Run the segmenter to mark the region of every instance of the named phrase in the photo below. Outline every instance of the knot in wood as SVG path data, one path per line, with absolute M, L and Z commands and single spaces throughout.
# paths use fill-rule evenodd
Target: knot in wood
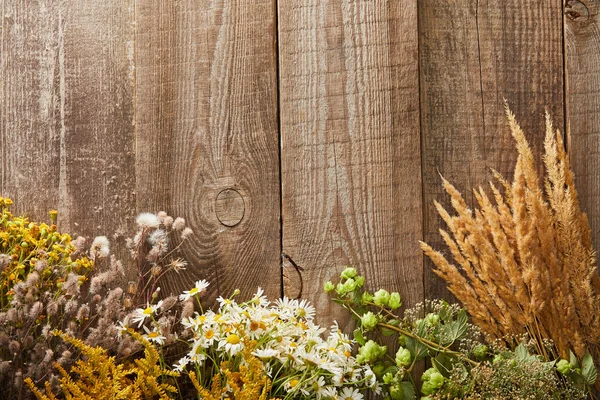
M 580 22 L 588 20 L 590 16 L 590 12 L 588 8 L 582 1 L 576 0 L 567 0 L 565 4 L 565 15 L 571 20 L 575 22 Z
M 225 226 L 232 227 L 240 223 L 244 216 L 245 212 L 245 205 L 242 195 L 236 190 L 231 188 L 227 188 L 218 193 L 215 202 L 215 212 L 218 220 Z

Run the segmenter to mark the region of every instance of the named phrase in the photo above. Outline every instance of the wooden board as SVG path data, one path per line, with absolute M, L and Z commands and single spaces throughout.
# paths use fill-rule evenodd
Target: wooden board
M 195 234 L 182 250 L 191 265 L 161 289 L 175 293 L 191 287 L 195 279 L 208 279 L 212 285 L 209 297 L 218 293 L 228 297 L 236 287 L 242 289 L 244 296 L 262 286 L 270 297 L 278 296 L 280 292 L 279 182 L 275 34 L 275 11 L 272 1 L 254 1 L 230 0 L 217 2 L 192 0 L 183 1 L 137 0 L 136 5 L 136 87 L 137 203 L 140 211 L 163 211 L 185 218 Z
M 581 207 L 588 215 L 596 249 L 600 249 L 600 69 L 600 38 L 598 37 L 600 6 L 597 2 L 587 1 L 567 1 L 565 20 L 565 59 L 567 134 L 568 141 L 567 146 L 574 171 Z
M 473 203 L 471 188 L 486 184 L 492 178 L 489 168 L 495 168 L 511 180 L 516 154 L 504 115 L 503 98 L 506 98 L 537 154 L 543 150 L 544 125 L 543 112 L 548 106 L 557 127 L 563 127 L 562 14 L 561 1 L 523 2 L 514 0 L 463 1 L 433 0 L 419 3 L 420 63 L 424 216 L 423 227 L 425 241 L 437 249 L 446 249 L 437 231 L 443 224 L 432 204 L 434 198 L 449 207 L 438 172 L 452 182 Z M 426 260 L 424 271 L 425 297 L 450 297 L 443 282 L 434 275 L 430 261 Z
M 131 2 L 112 0 L 102 2 L 37 0 L 26 1 L 1 0 L 1 6 L 0 91 L 1 193 L 15 200 L 15 213 L 25 213 L 36 220 L 49 221 L 47 210 L 59 209 L 59 229 L 78 235 L 110 235 L 118 230 L 126 229 L 129 218 L 135 216 L 134 184 L 133 69 L 133 11 Z
M 283 249 L 303 270 L 303 297 L 312 301 L 318 309 L 318 323 L 329 324 L 335 318 L 344 326 L 347 315 L 323 293 L 323 282 L 336 278 L 346 265 L 353 265 L 366 278 L 370 289 L 382 287 L 401 292 L 406 306 L 422 301 L 422 258 L 417 242 L 421 235 L 421 191 L 420 177 L 416 2 L 383 1 L 379 2 L 365 1 L 281 0 L 279 4 L 279 30 L 281 127 Z

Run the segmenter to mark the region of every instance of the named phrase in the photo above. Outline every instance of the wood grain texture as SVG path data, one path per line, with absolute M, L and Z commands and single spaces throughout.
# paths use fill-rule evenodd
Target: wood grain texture
M 191 286 L 194 280 L 204 278 L 211 282 L 209 299 L 218 293 L 229 296 L 236 287 L 243 290 L 242 298 L 261 285 L 272 298 L 280 294 L 279 182 L 275 34 L 275 12 L 273 0 L 251 2 L 239 0 L 206 1 L 190 0 L 185 1 L 139 0 L 136 4 L 136 60 L 137 202 L 139 210 L 155 212 L 162 209 L 174 216 L 182 216 L 196 233 L 182 250 L 190 263 L 188 269 L 168 282 L 162 290 L 176 293 Z M 225 189 L 233 189 L 242 196 L 244 211 L 242 220 L 233 226 L 219 222 L 224 205 L 216 197 Z
M 587 1 L 567 1 L 565 12 L 565 58 L 567 133 L 568 142 L 567 146 L 574 171 L 581 207 L 588 216 L 596 249 L 600 249 L 600 68 L 600 6 L 597 2 Z
M 449 208 L 449 202 L 443 190 L 438 172 L 442 174 L 460 190 L 472 204 L 471 188 L 485 185 L 492 178 L 489 168 L 495 168 L 511 180 L 516 154 L 504 115 L 503 98 L 506 98 L 537 154 L 543 150 L 544 124 L 543 113 L 547 106 L 557 127 L 564 127 L 563 104 L 562 19 L 561 2 L 557 0 L 536 2 L 488 0 L 467 1 L 429 0 L 419 2 L 420 66 L 424 214 L 423 227 L 425 241 L 437 249 L 446 249 L 437 231 L 443 224 L 431 202 L 436 199 Z M 443 282 L 434 275 L 430 261 L 426 260 L 424 271 L 425 297 L 450 297 Z
M 26 1 L 2 0 L 0 4 L 2 25 L 0 51 L 0 88 L 1 194 L 14 198 L 16 213 L 25 213 L 34 219 L 48 221 L 48 209 L 59 209 L 59 228 L 75 235 L 107 235 L 126 228 L 128 217 L 135 216 L 135 202 L 132 190 L 135 181 L 133 107 L 133 9 L 130 1 L 112 0 L 102 2 L 41 0 Z
M 346 265 L 353 265 L 366 277 L 370 288 L 383 287 L 401 292 L 406 305 L 410 306 L 422 300 L 422 258 L 417 242 L 421 235 L 421 190 L 420 177 L 416 2 L 372 1 L 281 0 L 279 9 L 283 240 L 284 251 L 303 269 L 303 297 L 312 301 L 318 309 L 318 323 L 329 324 L 335 317 L 343 325 L 348 322 L 338 306 L 332 304 L 322 289 L 324 281 L 336 278 Z

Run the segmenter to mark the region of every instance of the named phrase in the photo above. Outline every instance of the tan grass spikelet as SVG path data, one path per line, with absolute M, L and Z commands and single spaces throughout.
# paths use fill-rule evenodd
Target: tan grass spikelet
M 547 113 L 543 161 L 546 173 L 542 181 L 539 176 L 532 151 L 523 132 L 511 111 L 506 106 L 506 114 L 518 154 L 513 181 L 508 183 L 497 171 L 492 171 L 499 185 L 490 182 L 491 198 L 481 187 L 473 192 L 478 204 L 474 211 L 470 209 L 457 189 L 442 177 L 443 185 L 450 198 L 454 216 L 435 201 L 435 207 L 449 229 L 439 231 L 457 265 L 451 263 L 444 255 L 423 242 L 421 248 L 436 266 L 435 273 L 447 282 L 449 289 L 471 314 L 473 321 L 486 333 L 497 339 L 528 334 L 534 339 L 541 354 L 546 354 L 544 339 L 552 340 L 556 349 L 549 357 L 567 357 L 571 349 L 581 358 L 588 348 L 597 360 L 600 341 L 600 284 L 587 216 L 580 210 L 574 179 L 560 133 L 554 129 Z

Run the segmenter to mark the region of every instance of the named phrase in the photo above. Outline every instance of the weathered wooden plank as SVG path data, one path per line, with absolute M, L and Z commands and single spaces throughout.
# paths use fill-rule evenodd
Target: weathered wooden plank
M 48 221 L 47 210 L 59 209 L 59 228 L 75 234 L 89 235 L 110 234 L 127 226 L 126 221 L 135 214 L 135 203 L 132 190 L 135 180 L 133 150 L 134 137 L 133 116 L 133 12 L 131 1 L 116 0 L 102 1 L 74 1 L 38 0 L 26 1 L 2 0 L 0 18 L 2 22 L 0 58 L 2 76 L 0 80 L 1 193 L 14 199 L 16 212 L 22 212 L 36 219 Z
M 351 264 L 367 277 L 369 288 L 383 287 L 402 292 L 406 306 L 422 301 L 422 259 L 417 242 L 421 235 L 421 188 L 420 177 L 416 2 L 383 1 L 379 2 L 365 1 L 281 0 L 279 4 L 281 128 L 282 154 L 283 249 L 303 270 L 303 297 L 311 300 L 319 310 L 318 321 L 323 324 L 345 317 L 323 292 L 322 283 L 336 277 L 346 265 Z
M 567 146 L 574 171 L 581 207 L 588 216 L 596 249 L 600 249 L 600 105 L 600 34 L 600 6 L 597 2 L 587 1 L 567 1 L 565 11 L 565 60 L 567 136 Z
M 424 239 L 438 249 L 445 248 L 437 230 L 443 225 L 431 202 L 435 199 L 449 206 L 441 185 L 438 170 L 469 198 L 471 188 L 486 184 L 491 178 L 489 168 L 493 167 L 511 179 L 516 155 L 504 116 L 503 97 L 507 100 L 537 153 L 542 150 L 544 131 L 543 113 L 546 106 L 552 113 L 556 126 L 563 127 L 562 32 L 561 1 L 525 2 L 513 0 L 461 1 L 433 0 L 420 2 L 419 11 L 420 63 L 424 213 Z M 450 297 L 443 283 L 432 272 L 432 264 L 426 259 L 424 274 L 426 297 Z
M 163 209 L 172 215 L 184 217 L 196 233 L 182 249 L 191 266 L 165 285 L 162 291 L 176 292 L 189 287 L 195 279 L 204 278 L 211 282 L 211 296 L 218 292 L 227 297 L 236 287 L 248 294 L 261 285 L 269 296 L 277 296 L 280 292 L 279 186 L 275 28 L 274 2 L 270 0 L 253 1 L 229 0 L 216 2 L 191 0 L 174 2 L 139 0 L 136 4 L 136 61 L 137 203 L 140 210 L 154 211 Z

